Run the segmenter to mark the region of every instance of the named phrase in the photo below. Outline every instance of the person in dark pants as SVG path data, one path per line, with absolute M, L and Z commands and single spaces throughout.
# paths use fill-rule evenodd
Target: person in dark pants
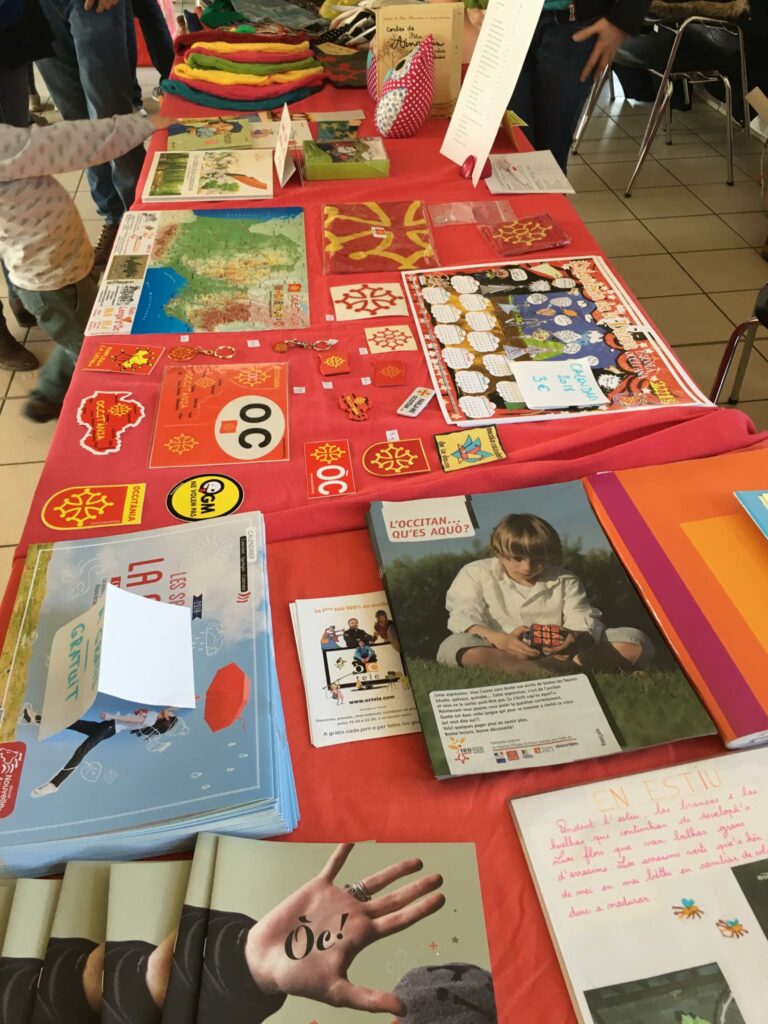
M 627 35 L 638 31 L 650 5 L 650 0 L 546 0 L 509 106 L 529 126 L 522 129 L 536 150 L 551 150 L 563 173 L 567 171 L 568 155 L 578 117 L 590 91 L 592 77 L 597 76 L 612 62 L 614 54 Z
M 174 60 L 174 50 L 173 39 L 158 0 L 131 0 L 134 18 L 139 22 L 150 60 L 162 79 L 168 79 Z M 133 19 L 128 22 L 128 49 L 135 69 L 137 62 L 137 43 Z M 138 108 L 142 106 L 142 95 L 138 80 L 134 76 L 134 105 Z
M 53 34 L 42 16 L 37 0 L 6 0 L 0 9 L 0 109 L 0 123 L 23 128 L 29 125 L 29 71 L 32 61 L 52 54 Z M 18 342 L 9 329 L 0 302 L 0 368 L 13 371 L 32 371 L 40 364 L 34 354 Z M 36 320 L 24 307 L 6 271 L 5 265 L 0 261 L 0 267 L 7 285 L 8 305 L 21 328 L 25 330 L 35 326 Z

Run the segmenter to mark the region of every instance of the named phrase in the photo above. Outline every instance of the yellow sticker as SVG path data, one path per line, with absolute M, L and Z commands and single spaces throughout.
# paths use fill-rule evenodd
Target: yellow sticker
M 476 465 L 502 460 L 507 457 L 499 438 L 496 428 L 492 426 L 476 427 L 465 430 L 433 435 L 443 471 L 450 472 L 470 468 Z
M 241 505 L 244 495 L 241 485 L 231 477 L 219 474 L 205 474 L 191 477 L 179 482 L 170 492 L 167 499 L 168 510 L 177 518 L 184 521 L 196 521 L 222 517 L 235 511 Z

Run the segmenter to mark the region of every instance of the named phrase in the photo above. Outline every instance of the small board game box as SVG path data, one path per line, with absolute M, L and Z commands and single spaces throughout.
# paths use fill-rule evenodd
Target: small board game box
M 381 139 L 377 137 L 355 139 L 319 141 L 303 141 L 302 146 L 304 162 L 304 175 L 307 180 L 328 180 L 374 178 L 389 177 L 390 163 L 386 150 Z

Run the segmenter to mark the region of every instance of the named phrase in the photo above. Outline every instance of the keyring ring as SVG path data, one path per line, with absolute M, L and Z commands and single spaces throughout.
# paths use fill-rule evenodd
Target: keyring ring
M 213 355 L 220 359 L 230 359 L 234 357 L 236 353 L 236 348 L 228 345 L 221 345 L 214 349 Z
M 337 339 L 320 339 L 312 345 L 315 351 L 322 352 L 327 351 L 339 342 Z
M 343 885 L 343 889 L 360 902 L 367 902 L 371 901 L 373 897 L 365 884 L 361 879 L 353 883 Z

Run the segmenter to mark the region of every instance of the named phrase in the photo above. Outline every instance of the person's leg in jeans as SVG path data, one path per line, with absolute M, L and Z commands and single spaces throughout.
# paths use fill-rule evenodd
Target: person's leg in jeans
M 153 65 L 162 78 L 168 78 L 174 61 L 174 49 L 173 40 L 158 0 L 132 0 L 134 15 L 139 21 L 150 59 Z
M 56 105 L 65 119 L 100 118 L 133 113 L 133 85 L 134 69 L 130 60 L 126 24 L 131 15 L 130 4 L 122 0 L 114 7 L 99 14 L 92 10 L 86 11 L 81 0 L 41 0 L 42 7 L 55 32 L 55 57 L 37 62 Z M 109 225 L 116 225 L 132 204 L 145 153 L 141 146 L 111 162 L 88 170 L 88 178 L 95 204 Z
M 508 106 L 516 115 L 526 122 L 527 127 L 521 129 L 531 143 L 535 148 L 535 100 L 534 93 L 536 77 L 536 54 L 548 15 L 542 15 L 536 27 L 516 85 Z
M 60 787 L 72 774 L 90 752 L 100 743 L 114 736 L 116 731 L 114 721 L 110 720 L 99 722 L 93 722 L 85 720 L 80 720 L 75 722 L 67 728 L 85 735 L 86 738 L 75 751 L 64 767 L 56 774 L 46 786 L 39 787 L 32 795 L 47 795 Z
M 135 26 L 135 10 L 133 16 L 126 19 L 126 27 L 128 54 L 129 62 L 133 70 L 132 96 L 134 109 L 137 111 L 143 107 L 143 96 L 137 73 L 138 55 L 137 40 Z
M 44 422 L 57 417 L 70 382 L 82 343 L 85 330 L 98 289 L 94 275 L 89 275 L 79 282 L 55 291 L 34 291 L 18 288 L 19 296 L 28 310 L 36 316 L 39 325 L 56 343 L 56 348 L 41 369 L 37 382 L 24 407 L 24 415 L 37 422 Z

